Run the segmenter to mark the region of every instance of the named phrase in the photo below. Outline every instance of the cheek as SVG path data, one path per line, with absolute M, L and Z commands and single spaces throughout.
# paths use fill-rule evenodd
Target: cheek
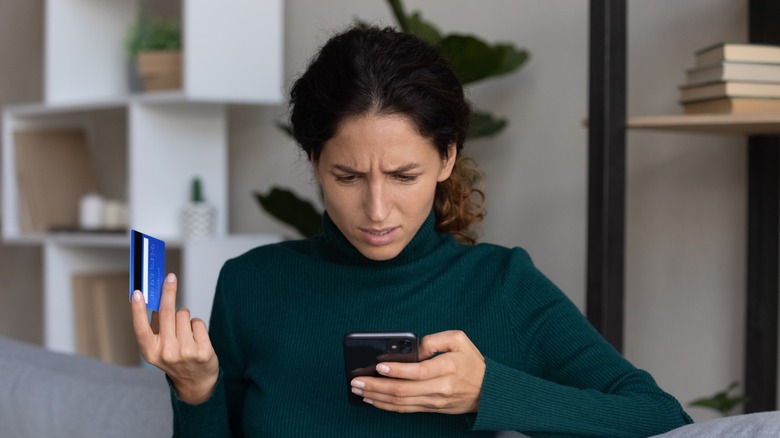
M 348 211 L 351 207 L 350 202 L 354 202 L 354 196 L 347 196 L 343 188 L 328 183 L 321 185 L 325 208 L 329 210 L 330 213 L 341 214 L 342 211 Z

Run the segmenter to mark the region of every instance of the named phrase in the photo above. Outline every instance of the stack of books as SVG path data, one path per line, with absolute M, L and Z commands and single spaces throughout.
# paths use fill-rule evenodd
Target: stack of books
M 723 113 L 745 113 L 780 112 L 780 46 L 749 44 L 721 43 L 706 47 L 695 52 L 695 67 L 686 70 L 686 83 L 680 86 L 680 101 L 686 114 Z

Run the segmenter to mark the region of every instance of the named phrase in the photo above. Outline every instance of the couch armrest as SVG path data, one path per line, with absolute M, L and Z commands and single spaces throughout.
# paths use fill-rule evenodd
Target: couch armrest
M 748 438 L 780 437 L 780 411 L 766 412 L 738 415 L 720 418 L 687 425 L 660 435 L 653 438 L 692 438 L 715 437 Z
M 26 437 L 61 436 L 170 437 L 172 433 L 172 413 L 168 386 L 161 371 L 137 367 L 133 368 L 107 364 L 91 358 L 52 352 L 39 347 L 0 338 L 0 422 L 3 436 Z

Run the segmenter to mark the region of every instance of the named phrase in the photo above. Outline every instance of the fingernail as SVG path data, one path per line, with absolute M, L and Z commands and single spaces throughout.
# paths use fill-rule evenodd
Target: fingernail
M 374 404 L 373 400 L 365 398 L 363 400 L 364 402 L 372 405 Z
M 376 365 L 376 370 L 381 373 L 386 373 L 390 371 L 390 367 L 384 364 L 380 364 Z
M 170 283 L 174 283 L 176 281 L 176 277 L 174 273 L 169 273 L 166 277 L 166 282 Z
M 358 388 L 352 388 L 351 392 L 357 395 L 360 396 L 363 394 L 363 390 L 362 390 Z
M 351 382 L 351 386 L 355 388 L 363 388 L 365 387 L 365 383 L 363 381 L 357 380 L 352 380 Z
M 132 298 L 135 303 L 136 302 L 140 301 L 142 298 L 142 294 L 140 291 L 137 290 L 133 292 Z

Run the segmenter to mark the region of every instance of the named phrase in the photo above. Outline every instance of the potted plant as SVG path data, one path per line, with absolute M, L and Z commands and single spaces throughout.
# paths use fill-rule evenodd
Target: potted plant
M 182 225 L 182 234 L 185 239 L 197 239 L 213 237 L 215 235 L 216 219 L 216 211 L 214 207 L 207 203 L 203 195 L 202 184 L 199 177 L 194 177 L 191 184 L 191 193 L 190 200 L 184 207 L 182 211 L 181 221 Z
M 129 28 L 125 43 L 127 55 L 130 62 L 130 85 L 131 91 L 152 91 L 181 88 L 182 78 L 181 25 L 175 20 L 152 16 L 148 14 L 141 14 L 137 22 Z

